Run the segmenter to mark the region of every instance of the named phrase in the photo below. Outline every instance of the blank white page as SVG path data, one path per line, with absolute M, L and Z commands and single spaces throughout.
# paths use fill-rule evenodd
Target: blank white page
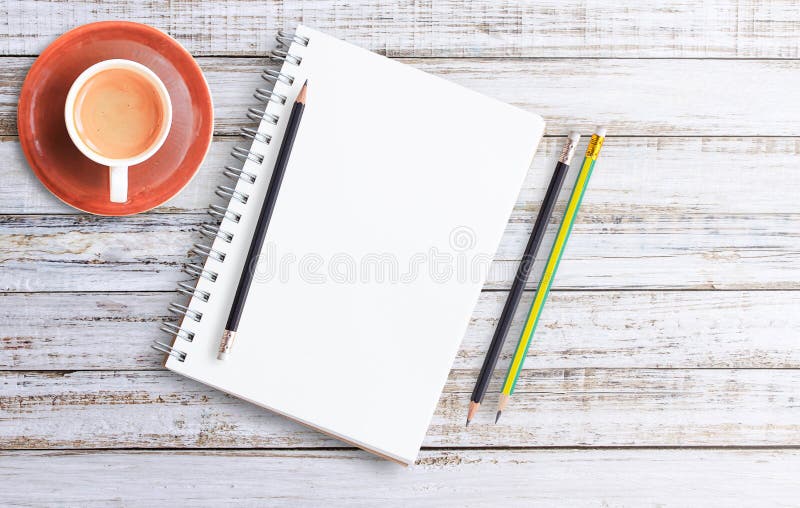
M 239 225 L 225 220 L 223 228 L 236 233 L 232 243 L 215 242 L 214 247 L 229 253 L 223 263 L 209 260 L 206 267 L 219 273 L 216 283 L 201 280 L 201 288 L 213 293 L 208 303 L 192 300 L 191 306 L 204 314 L 200 323 L 183 320 L 196 333 L 193 343 L 180 345 L 187 353 L 185 363 L 169 358 L 168 368 L 290 417 L 359 446 L 404 463 L 414 462 L 521 186 L 545 127 L 541 118 L 300 25 L 296 33 L 309 38 L 308 47 L 293 43 L 290 52 L 303 58 L 299 66 L 286 63 L 281 71 L 296 78 L 291 86 L 279 82 L 275 90 L 289 98 L 286 105 L 271 104 L 269 110 L 282 118 L 276 129 L 262 122 L 261 130 L 277 137 L 269 147 L 256 142 L 253 149 L 266 155 L 263 164 L 245 166 L 259 176 L 254 185 L 240 183 L 238 189 L 251 195 L 247 205 L 231 205 L 244 215 Z M 269 229 L 256 276 L 247 299 L 233 351 L 225 362 L 215 360 L 217 348 L 291 104 L 306 78 L 309 84 L 307 104 Z

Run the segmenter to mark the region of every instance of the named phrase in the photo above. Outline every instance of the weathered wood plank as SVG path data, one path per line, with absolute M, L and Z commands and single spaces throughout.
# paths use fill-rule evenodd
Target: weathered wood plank
M 610 292 L 556 292 L 552 294 L 525 367 L 542 369 L 557 366 L 565 368 L 800 368 L 800 352 L 795 335 L 800 327 L 800 291 L 766 291 Z M 161 357 L 148 347 L 152 340 L 161 335 L 157 328 L 162 320 L 175 320 L 166 309 L 169 301 L 183 301 L 183 297 L 170 293 L 148 293 L 0 294 L 0 369 L 14 370 L 161 369 Z M 453 365 L 454 369 L 479 369 L 507 295 L 503 292 L 484 292 L 475 308 L 469 328 Z M 533 293 L 525 293 L 509 335 L 502 361 L 509 361 Z
M 2 291 L 57 291 L 79 286 L 81 290 L 99 290 L 130 291 L 150 289 L 174 289 L 176 281 L 188 278 L 181 271 L 181 266 L 189 260 L 192 243 L 203 238 L 196 231 L 205 218 L 199 215 L 180 215 L 157 214 L 130 218 L 106 219 L 90 216 L 8 216 L 0 219 L 0 258 L 3 266 Z
M 794 214 L 800 182 L 789 173 L 800 150 L 797 138 L 627 138 L 609 141 L 584 203 L 577 228 L 557 283 L 564 288 L 654 288 L 796 288 L 800 230 Z M 194 230 L 208 216 L 151 214 L 127 219 L 107 219 L 87 217 L 6 217 L 0 225 L 3 266 L 2 290 L 25 291 L 60 290 L 75 291 L 108 290 L 172 290 L 192 242 L 201 238 Z M 529 231 L 531 217 L 539 206 L 560 140 L 546 139 L 522 189 L 514 214 L 498 256 L 499 261 L 491 277 L 489 287 L 502 288 L 511 277 Z M 0 189 L 0 211 L 8 213 L 50 213 L 71 211 L 44 191 L 24 164 L 16 142 L 0 142 L 0 152 L 8 162 L 0 168 L 0 177 L 9 184 Z M 222 139 L 216 141 L 205 167 L 184 192 L 160 210 L 198 212 L 214 200 L 213 187 L 225 180 L 218 168 L 230 161 L 227 153 L 234 142 Z
M 775 99 L 791 97 L 792 92 L 800 88 L 800 60 L 739 60 L 583 59 L 404 59 L 403 62 L 519 107 L 542 115 L 548 122 L 547 134 L 565 134 L 575 127 L 588 134 L 599 122 L 607 125 L 611 135 L 683 135 L 800 136 L 800 105 L 796 101 Z M 216 108 L 215 128 L 218 134 L 236 133 L 240 127 L 252 123 L 245 116 L 248 107 L 260 104 L 251 96 L 255 87 L 265 85 L 258 77 L 267 60 L 262 59 L 200 58 L 199 62 L 205 72 L 210 85 Z M 0 58 L 0 135 L 16 134 L 16 106 L 19 89 L 32 58 Z M 476 129 L 481 119 L 476 117 Z
M 744 216 L 798 212 L 796 196 L 800 195 L 800 179 L 794 177 L 793 168 L 800 153 L 800 138 L 694 138 L 617 137 L 608 139 L 581 209 L 597 214 L 632 215 L 693 220 L 704 215 Z M 81 213 L 62 203 L 43 188 L 29 169 L 15 138 L 0 138 L 0 200 L 0 214 L 48 214 Z M 219 202 L 213 193 L 215 186 L 230 181 L 220 173 L 225 164 L 239 164 L 228 155 L 239 140 L 220 137 L 215 139 L 205 162 L 192 182 L 175 198 L 156 211 L 161 212 L 204 212 L 210 202 Z M 521 190 L 515 211 L 533 215 L 538 210 L 563 140 L 555 138 L 544 138 Z M 572 181 L 576 167 L 567 180 Z
M 787 212 L 757 215 L 640 216 L 639 212 L 606 214 L 587 207 L 580 215 L 555 283 L 556 289 L 721 289 L 797 289 L 800 284 L 800 215 Z M 0 261 L 3 267 L 0 291 L 134 291 L 173 290 L 176 282 L 187 278 L 180 268 L 189 259 L 192 243 L 205 240 L 196 230 L 209 216 L 197 214 L 148 214 L 124 218 L 110 218 L 74 215 L 56 216 L 0 216 Z M 490 271 L 486 287 L 490 289 L 509 288 L 530 230 L 530 212 L 513 215 Z M 271 256 L 264 266 L 265 273 L 277 273 L 278 260 Z M 323 263 L 315 273 L 323 277 L 330 276 L 328 263 Z M 540 273 L 547 252 L 542 252 L 532 273 Z M 408 273 L 409 267 L 397 263 L 397 276 Z M 390 263 L 378 268 L 385 274 L 393 273 Z M 454 257 L 451 274 L 457 276 L 458 259 Z M 294 253 L 296 260 L 310 253 Z M 295 262 L 287 268 L 297 270 L 299 265 Z M 357 267 L 361 260 L 353 259 Z
M 800 456 L 798 450 L 527 450 L 505 451 L 470 450 L 422 451 L 416 465 L 406 470 L 359 452 L 330 450 L 311 451 L 99 452 L 54 451 L 50 452 L 13 451 L 0 453 L 0 501 L 7 505 L 22 506 L 58 505 L 101 506 L 117 505 L 146 507 L 188 504 L 215 507 L 234 501 L 241 505 L 278 506 L 408 506 L 514 506 L 519 505 L 554 506 L 629 506 L 633 505 L 726 507 L 731 506 L 791 506 L 800 494 L 795 472 Z M 303 488 L 298 488 L 298 479 L 302 479 Z
M 465 412 L 476 370 L 452 370 L 429 429 L 424 445 L 437 447 L 572 446 L 782 446 L 800 443 L 800 406 L 797 402 L 800 369 L 526 369 L 521 375 L 514 399 L 498 424 L 493 424 L 496 390 L 485 401 L 486 407 L 467 430 L 464 426 Z M 196 448 L 301 447 L 342 446 L 339 442 L 262 409 L 166 371 L 89 371 L 46 373 L 0 371 L 0 448 L 140 448 L 183 447 Z
M 301 22 L 371 49 L 394 56 L 470 56 L 669 57 L 747 57 L 796 58 L 800 53 L 796 33 L 800 27 L 800 16 L 791 0 L 717 0 L 710 3 L 697 0 L 670 0 L 659 3 L 657 9 L 646 3 L 596 3 L 585 0 L 521 2 L 506 0 L 450 0 L 421 3 L 407 0 L 388 2 L 373 0 L 362 2 L 319 0 L 308 2 L 261 2 L 256 10 L 247 0 L 224 0 L 212 2 L 162 0 L 132 4 L 119 0 L 98 3 L 85 0 L 38 2 L 29 0 L 3 3 L 0 13 L 7 21 L 0 42 L 1 54 L 39 54 L 52 40 L 66 30 L 88 22 L 109 19 L 124 19 L 151 24 L 175 37 L 194 54 L 265 55 L 278 28 L 291 28 Z

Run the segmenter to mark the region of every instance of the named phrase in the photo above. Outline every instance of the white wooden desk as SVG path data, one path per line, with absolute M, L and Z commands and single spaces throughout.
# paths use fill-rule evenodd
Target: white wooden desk
M 660 2 L 510 1 L 261 2 L 234 0 L 128 3 L 79 0 L 44 2 L 26 0 L 0 3 L 0 240 L 0 504 L 142 505 L 177 504 L 220 506 L 226 500 L 250 505 L 421 504 L 666 505 L 796 504 L 800 498 L 800 174 L 800 12 L 795 0 L 668 0 Z M 434 417 L 417 466 L 403 469 L 160 369 L 160 356 L 150 349 L 187 257 L 235 139 L 277 29 L 293 27 L 299 21 L 545 116 L 548 134 L 524 185 L 496 263 L 512 267 L 521 254 L 563 134 L 576 126 L 586 136 L 597 123 L 607 124 L 610 132 L 511 408 L 496 426 L 489 408 L 466 430 L 463 421 L 470 391 L 509 287 L 511 270 L 497 270 L 481 298 Z M 26 70 L 47 44 L 69 28 L 102 19 L 127 19 L 151 24 L 174 36 L 196 56 L 211 85 L 217 116 L 216 138 L 202 171 L 179 197 L 152 212 L 128 218 L 89 217 L 60 203 L 37 182 L 24 161 L 16 135 L 16 101 Z M 507 361 L 532 295 L 526 294 L 505 357 Z

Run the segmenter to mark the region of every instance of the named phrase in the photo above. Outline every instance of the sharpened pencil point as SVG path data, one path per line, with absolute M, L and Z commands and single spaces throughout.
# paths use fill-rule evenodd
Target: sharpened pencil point
M 466 424 L 466 426 L 469 426 L 469 424 L 472 420 L 480 405 L 480 403 L 472 401 L 470 401 L 468 409 Z
M 297 97 L 296 102 L 304 104 L 306 104 L 306 99 L 308 83 L 308 80 L 306 80 L 303 85 Z
M 496 415 L 495 423 L 497 423 L 503 411 L 506 407 L 510 399 L 510 395 L 503 393 L 499 397 L 498 409 Z

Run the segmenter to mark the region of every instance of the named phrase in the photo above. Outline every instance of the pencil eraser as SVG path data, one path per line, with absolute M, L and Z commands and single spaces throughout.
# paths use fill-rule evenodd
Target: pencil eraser
M 599 127 L 596 133 L 599 137 L 605 137 L 607 131 L 605 127 Z
M 580 138 L 580 134 L 576 131 L 571 131 L 568 137 L 573 143 L 577 143 L 578 142 Z

